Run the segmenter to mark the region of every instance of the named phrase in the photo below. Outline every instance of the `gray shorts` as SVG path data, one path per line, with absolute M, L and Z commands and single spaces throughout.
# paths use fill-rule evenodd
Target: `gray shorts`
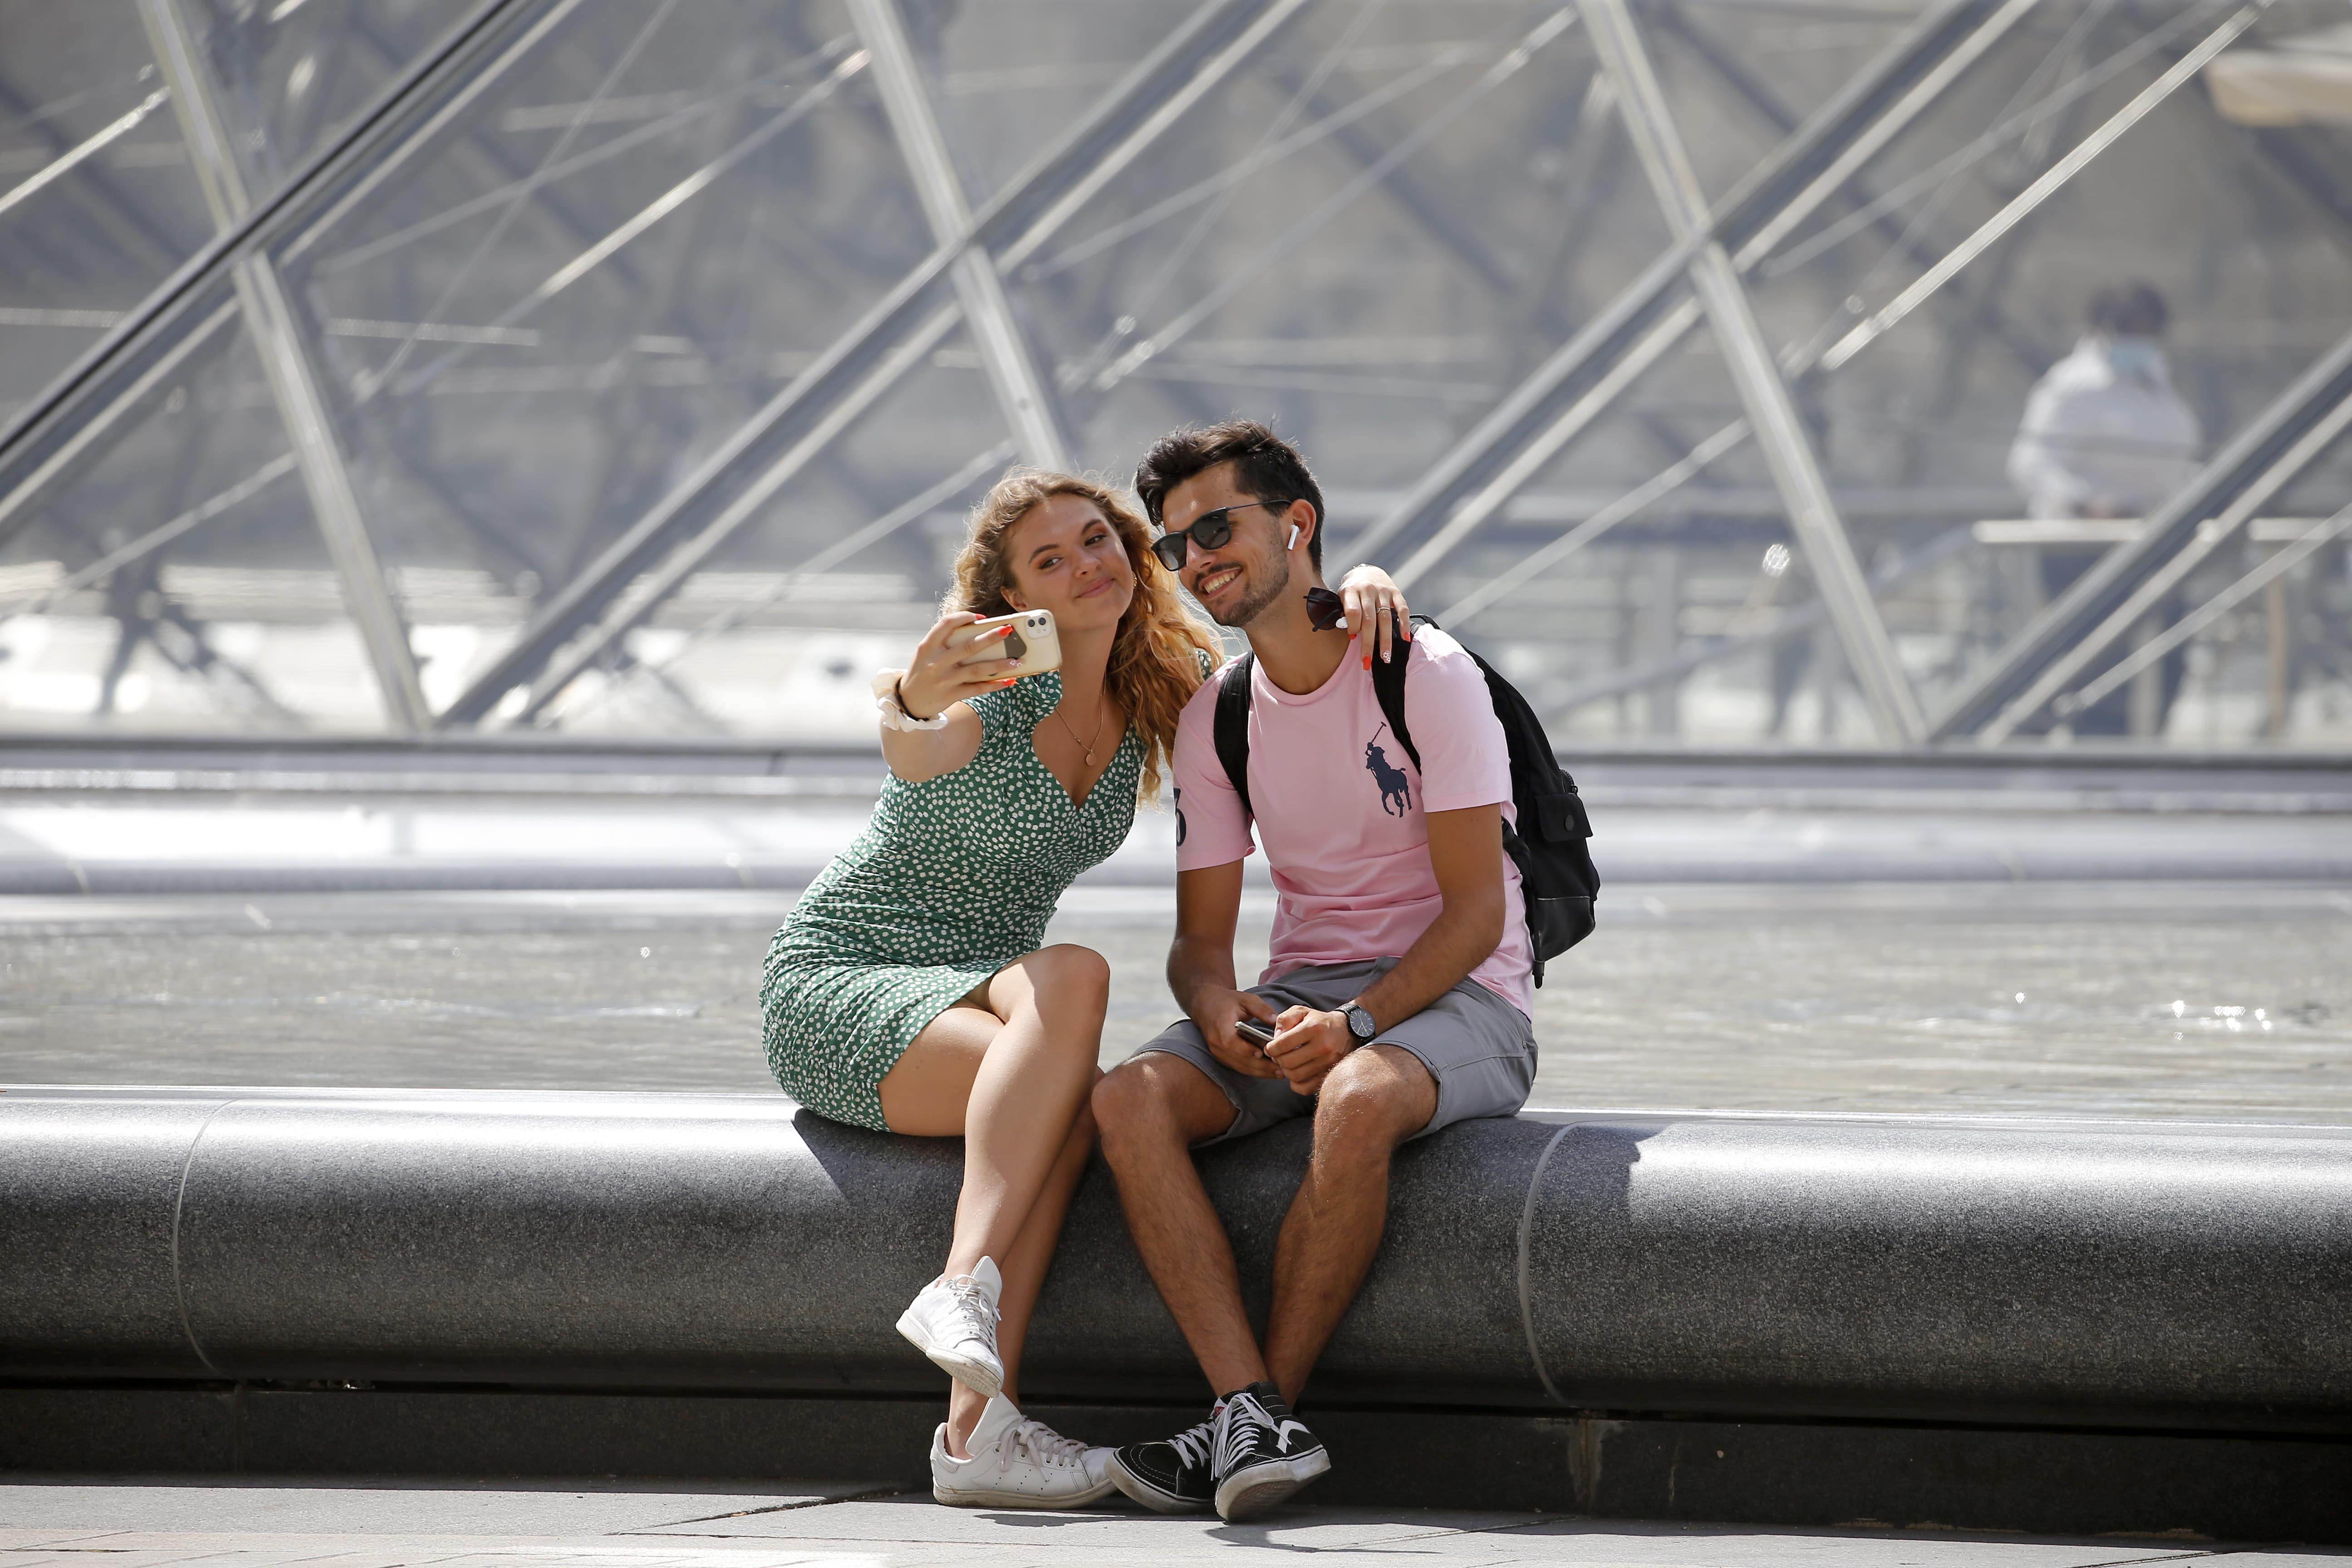
M 1465 979 L 1423 1011 L 1382 1030 L 1372 1042 L 1407 1050 L 1429 1070 L 1438 1088 L 1436 1111 L 1414 1137 L 1423 1137 L 1461 1120 L 1514 1115 L 1531 1092 L 1537 1062 L 1531 1023 L 1517 1007 L 1475 982 Z M 1219 1087 L 1236 1111 L 1233 1122 L 1209 1143 L 1258 1133 L 1281 1121 L 1313 1114 L 1315 1098 L 1297 1092 L 1285 1078 L 1261 1079 L 1234 1072 L 1214 1059 L 1196 1025 L 1187 1018 L 1171 1026 L 1135 1053 L 1163 1052 L 1190 1062 Z M 1299 968 L 1248 991 L 1281 1009 L 1296 1005 L 1327 1011 L 1352 999 L 1399 961 L 1387 959 Z

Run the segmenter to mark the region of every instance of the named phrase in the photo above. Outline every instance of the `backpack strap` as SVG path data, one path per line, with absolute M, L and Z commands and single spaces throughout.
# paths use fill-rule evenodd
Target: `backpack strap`
M 1251 679 L 1255 665 L 1255 653 L 1245 653 L 1226 666 L 1221 678 L 1213 712 L 1213 738 L 1216 753 L 1240 801 L 1245 822 L 1254 818 L 1247 776 L 1250 750 L 1249 721 L 1252 705 Z
M 1416 772 L 1422 771 L 1422 762 L 1405 718 L 1405 689 L 1411 647 L 1401 641 L 1393 645 L 1398 656 L 1383 660 L 1375 655 L 1371 667 L 1372 682 L 1379 703 L 1391 733 L 1413 763 Z M 1412 616 L 1414 625 L 1433 626 L 1437 624 L 1424 616 Z

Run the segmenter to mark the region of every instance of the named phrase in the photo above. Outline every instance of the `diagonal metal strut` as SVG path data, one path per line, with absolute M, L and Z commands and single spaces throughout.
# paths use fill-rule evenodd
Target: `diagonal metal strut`
M 2039 0 L 1943 0 L 1819 110 L 1718 205 L 1701 233 L 1680 239 L 1531 373 L 1427 470 L 1396 507 L 1345 546 L 1350 560 L 1370 559 L 1396 541 L 1412 542 L 1475 505 L 1486 508 L 1461 531 L 1467 531 L 1517 486 L 1605 407 L 1615 393 L 1671 350 L 1702 318 L 1695 303 L 1669 304 L 1702 242 L 1711 239 L 1730 249 L 1740 270 L 1749 270 L 1843 186 L 1852 174 L 1925 111 L 1970 65 L 2032 12 Z
M 1827 610 L 1885 739 L 1895 744 L 1916 744 L 1925 736 L 1925 721 L 1888 637 L 1785 383 L 1724 244 L 1711 234 L 1706 204 L 1624 0 L 1580 0 L 1591 34 L 1621 98 L 1629 132 L 1677 241 L 1697 244 L 1688 269 L 1691 282 L 1717 341 L 1799 540 L 1810 558 Z
M 268 247 L 281 261 L 446 135 L 460 113 L 585 0 L 483 0 L 388 87 L 367 111 L 168 278 L 0 431 L 0 542 L 29 520 L 41 498 L 90 460 L 150 399 L 169 391 L 196 354 L 215 349 L 239 309 L 231 268 L 236 258 Z
M 2231 15 L 2162 76 L 2119 110 L 2035 183 L 1926 269 L 1927 287 L 1909 285 L 1894 302 L 1832 344 L 1822 339 L 1793 346 L 1780 355 L 1781 370 L 1790 377 L 1839 367 L 1919 308 L 1964 268 L 2061 189 L 2095 158 L 2193 77 L 2198 68 L 2242 32 L 2254 13 L 2248 7 Z M 1646 338 L 1564 410 L 1553 426 L 1525 447 L 1493 479 L 1456 506 L 1445 524 L 1392 574 L 1402 583 L 1410 583 L 1435 565 L 1448 548 L 1495 512 L 1620 392 L 1700 321 L 1700 308 L 1686 300 L 1666 315 Z M 1465 600 L 1475 611 L 1531 573 L 1547 568 L 1675 487 L 1747 437 L 1749 425 L 1743 418 L 1723 427 L 1675 464 L 1589 518 Z M 1744 273 L 1760 261 L 1789 226 L 1778 220 L 1733 256 L 1734 267 Z M 1814 188 L 1825 191 L 1829 175 Z
M 2277 493 L 2352 426 L 2352 334 L 2347 334 L 2249 424 L 2179 493 L 2150 517 L 2138 538 L 2113 548 L 2004 647 L 1987 668 L 1965 684 L 1936 714 L 1931 733 L 1937 740 L 1978 730 L 1988 742 L 2005 739 L 2061 693 Z M 2208 518 L 2220 522 L 2209 534 L 2200 534 Z
M 230 269 L 239 305 L 263 364 L 273 399 L 289 435 L 304 487 L 342 584 L 345 602 L 366 650 L 385 715 L 394 728 L 414 732 L 431 721 L 407 633 L 372 542 L 310 348 L 281 276 L 265 250 L 237 255 Z M 180 9 L 181 0 L 139 0 L 140 16 L 167 82 L 190 154 L 217 230 L 226 233 L 247 216 L 252 205 L 200 47 Z
M 935 291 L 968 249 L 985 253 L 1000 276 L 1016 270 L 1209 92 L 1306 5 L 1308 0 L 1207 0 L 1076 125 L 984 206 L 952 241 L 938 247 L 562 591 L 549 598 L 512 646 L 451 703 L 442 724 L 478 722 L 520 686 L 530 685 L 521 715 L 539 711 L 572 676 L 584 669 L 757 512 L 739 500 L 754 490 L 772 494 L 814 457 L 821 445 L 804 437 L 813 426 L 838 429 L 926 358 L 905 351 L 911 339 L 942 340 L 963 317 L 961 304 L 934 304 Z M 655 574 L 646 593 L 632 588 L 649 570 Z
M 996 268 L 983 251 L 965 247 L 950 269 L 954 290 L 994 392 L 1025 463 L 1063 471 L 1072 467 L 1070 448 L 1050 392 Z M 884 107 L 917 188 L 936 244 L 954 244 L 971 227 L 971 218 L 961 184 L 908 41 L 897 0 L 848 0 L 852 16 L 872 59 Z

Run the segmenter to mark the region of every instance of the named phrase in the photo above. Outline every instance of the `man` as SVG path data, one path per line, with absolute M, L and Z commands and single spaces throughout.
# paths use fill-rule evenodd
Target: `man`
M 1093 1104 L 1137 1248 L 1218 1397 L 1207 1420 L 1171 1439 L 1119 1449 L 1109 1468 L 1128 1496 L 1163 1511 L 1214 1509 L 1228 1521 L 1260 1514 L 1329 1468 L 1327 1453 L 1290 1408 L 1370 1269 L 1384 1228 L 1390 1162 L 1398 1145 L 1465 1118 L 1515 1113 L 1533 1085 L 1531 954 L 1517 882 L 1500 837 L 1511 798 L 1506 740 L 1477 666 L 1450 637 L 1426 630 L 1395 650 L 1406 664 L 1405 717 L 1422 767 L 1386 730 L 1367 656 L 1354 658 L 1321 587 L 1322 496 L 1297 453 L 1261 424 L 1239 421 L 1166 437 L 1142 459 L 1135 487 L 1149 513 L 1184 545 L 1181 582 L 1218 622 L 1245 630 L 1253 651 L 1246 796 L 1279 893 L 1268 967 L 1255 987 L 1237 988 L 1232 951 L 1251 824 L 1213 741 L 1220 679 L 1208 681 L 1182 713 L 1173 761 L 1179 822 L 1178 926 L 1167 973 L 1186 1016 L 1097 1084 Z M 1232 1248 L 1189 1151 L 1311 1116 L 1313 1153 L 1278 1237 L 1272 1306 L 1263 1345 L 1245 1318 Z M 1246 1018 L 1275 1031 L 1263 1047 L 1237 1029 Z
M 2102 287 L 2089 302 L 2087 335 L 2033 387 L 2007 462 L 2008 472 L 2035 520 L 2146 518 L 2194 477 L 2200 433 L 2194 415 L 2172 385 L 2160 342 L 2169 320 L 2163 296 L 2145 281 Z M 2054 600 L 2088 571 L 2106 547 L 2044 546 L 2038 561 L 2042 595 Z M 2128 729 L 2126 693 L 2118 690 L 2074 718 L 2071 727 L 2076 734 L 2124 734 Z M 2162 660 L 2151 723 L 2158 734 L 2181 678 L 2182 661 L 2177 652 Z M 2157 617 L 2168 623 L 2175 614 L 2169 605 Z

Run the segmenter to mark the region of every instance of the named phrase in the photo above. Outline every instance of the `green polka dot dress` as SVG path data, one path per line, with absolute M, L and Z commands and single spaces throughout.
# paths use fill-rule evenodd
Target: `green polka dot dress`
M 877 1086 L 924 1026 L 1013 960 L 1038 949 L 1061 893 L 1080 872 L 1104 860 L 1124 841 L 1132 823 L 1143 756 L 1143 745 L 1132 725 L 1083 805 L 1077 806 L 1034 752 L 1033 731 L 1061 700 L 1061 677 L 1052 672 L 969 700 L 984 730 L 978 755 L 960 770 L 920 783 L 888 778 L 866 831 L 812 882 L 773 939 L 765 962 L 761 990 L 766 1050 L 775 1079 L 799 1102 L 831 1120 L 886 1131 Z

